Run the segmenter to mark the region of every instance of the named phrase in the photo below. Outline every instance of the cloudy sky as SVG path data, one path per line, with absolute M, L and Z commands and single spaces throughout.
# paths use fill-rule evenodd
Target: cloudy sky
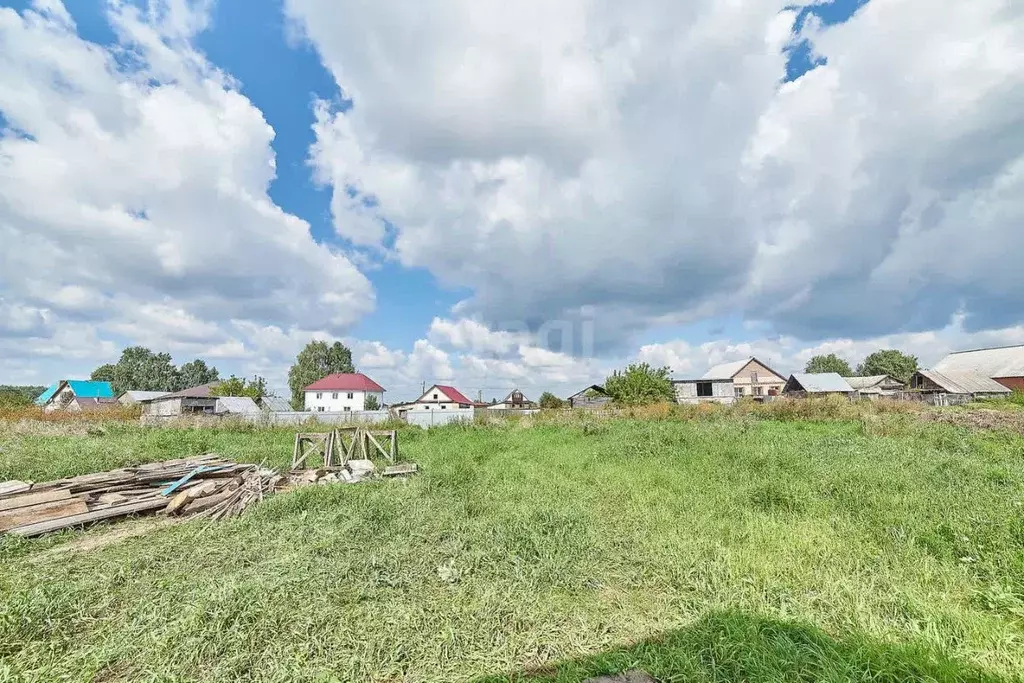
M 353 348 L 358 367 L 387 387 L 390 401 L 414 396 L 422 384 L 444 380 L 486 400 L 514 387 L 568 394 L 634 359 L 669 365 L 678 377 L 698 375 L 710 364 L 754 354 L 787 373 L 818 352 L 834 352 L 855 363 L 875 348 L 904 348 L 930 364 L 952 348 L 1024 342 L 1024 4 L 1011 0 L 839 0 L 795 5 L 789 0 L 642 0 L 626 5 L 608 0 L 423 0 L 395 5 L 352 0 L 36 1 L 0 7 L 0 383 L 40 383 L 85 375 L 132 343 L 170 352 L 179 363 L 201 356 L 228 373 L 265 375 L 279 389 L 296 352 L 311 338 L 342 339 Z

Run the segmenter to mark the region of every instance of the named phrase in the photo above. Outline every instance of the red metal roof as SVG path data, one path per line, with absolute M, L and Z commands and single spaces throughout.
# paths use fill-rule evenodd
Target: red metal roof
M 434 385 L 440 390 L 446 394 L 453 402 L 463 404 L 473 404 L 475 402 L 468 398 L 452 386 L 442 385 Z
M 336 373 L 323 378 L 306 387 L 304 391 L 362 391 L 381 392 L 385 391 L 381 386 L 362 373 Z

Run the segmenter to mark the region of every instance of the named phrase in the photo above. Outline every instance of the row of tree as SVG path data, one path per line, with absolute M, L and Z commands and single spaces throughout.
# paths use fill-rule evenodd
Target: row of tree
M 133 346 L 124 349 L 117 363 L 100 365 L 91 374 L 91 380 L 111 382 L 114 394 L 118 396 L 129 390 L 173 392 L 200 385 L 220 380 L 218 369 L 198 358 L 179 367 L 174 366 L 170 353 L 155 353 L 149 349 L 141 346 Z
M 819 373 L 832 372 L 837 373 L 844 377 L 887 375 L 908 384 L 912 375 L 919 369 L 917 357 L 895 350 L 881 350 L 870 354 L 853 370 L 847 361 L 833 353 L 825 355 L 816 355 L 809 360 L 805 367 L 805 373 Z
M 257 376 L 249 380 L 232 376 L 227 379 L 221 380 L 218 370 L 201 359 L 196 359 L 178 367 L 174 365 L 170 353 L 156 353 L 142 346 L 134 346 L 124 349 L 117 363 L 100 365 L 91 374 L 91 380 L 111 382 L 114 394 L 118 396 L 129 390 L 171 392 L 179 391 L 196 386 L 218 382 L 211 390 L 211 394 L 217 396 L 246 396 L 256 399 L 268 394 L 264 378 Z

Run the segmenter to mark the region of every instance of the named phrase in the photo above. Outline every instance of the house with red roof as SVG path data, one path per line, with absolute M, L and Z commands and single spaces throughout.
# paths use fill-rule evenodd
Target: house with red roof
M 384 388 L 363 373 L 336 373 L 323 378 L 304 388 L 304 410 L 315 412 L 348 412 L 364 410 L 368 398 L 375 397 L 378 405 L 383 407 Z
M 470 411 L 477 404 L 454 387 L 446 385 L 433 385 L 418 400 L 402 405 L 399 409 L 399 415 L 409 412 L 439 411 Z

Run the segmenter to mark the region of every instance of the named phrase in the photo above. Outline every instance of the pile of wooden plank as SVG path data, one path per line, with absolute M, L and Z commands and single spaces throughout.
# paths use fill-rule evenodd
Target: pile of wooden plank
M 392 465 L 379 472 L 371 459 L 346 459 L 341 466 L 295 469 L 285 475 L 261 466 L 235 463 L 212 454 L 166 461 L 40 483 L 14 481 L 0 482 L 0 532 L 30 537 L 105 520 L 147 513 L 161 513 L 185 518 L 200 517 L 219 520 L 239 515 L 249 505 L 278 490 L 315 484 L 354 483 L 385 477 L 403 477 L 419 471 L 415 463 Z M 335 443 L 344 444 L 344 438 L 326 437 L 322 439 L 333 448 Z M 394 450 L 378 449 L 390 459 Z M 349 454 L 357 450 L 349 444 Z M 332 462 L 328 451 L 324 460 Z
M 171 460 L 42 483 L 8 482 L 0 483 L 0 531 L 27 537 L 104 520 L 160 511 L 185 517 L 200 516 L 221 519 L 239 514 L 252 502 L 272 492 L 282 484 L 283 478 L 273 470 L 250 464 L 238 464 L 212 454 L 185 459 Z

